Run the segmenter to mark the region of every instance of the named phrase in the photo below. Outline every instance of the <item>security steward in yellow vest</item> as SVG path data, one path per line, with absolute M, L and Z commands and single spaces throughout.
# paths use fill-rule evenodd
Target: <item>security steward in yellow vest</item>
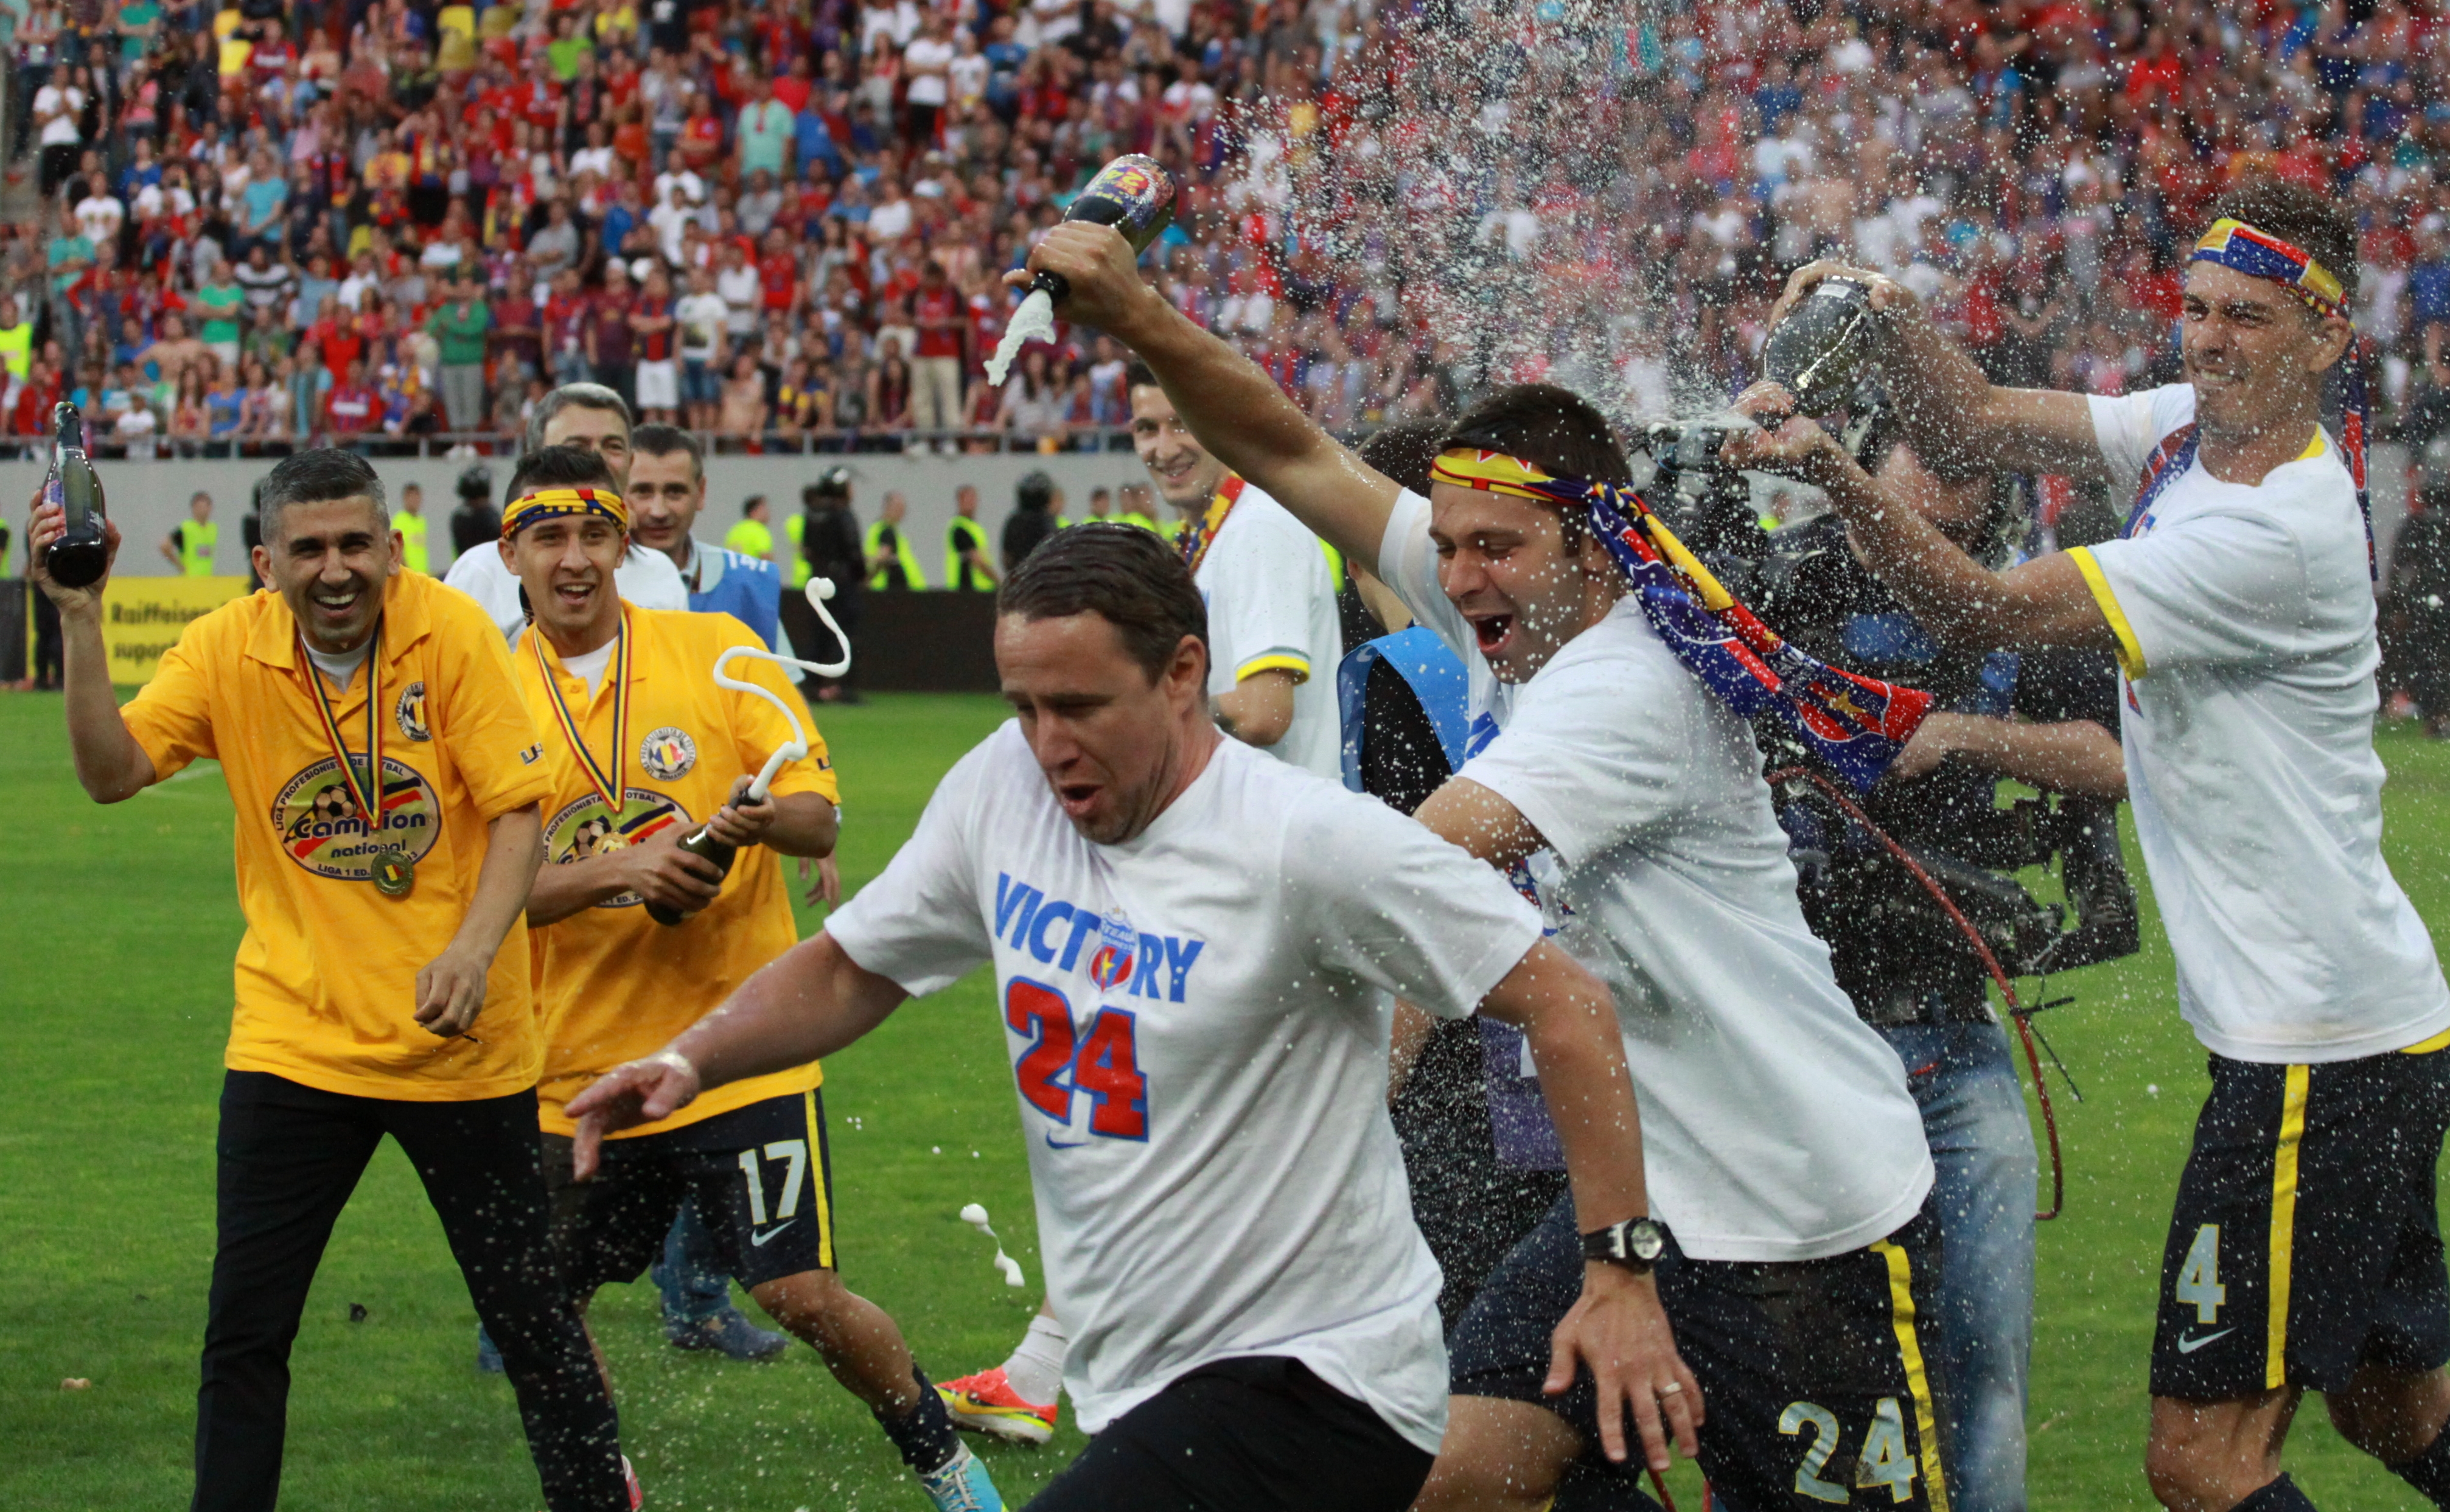
M 906 501 L 900 493 L 887 493 L 879 518 L 864 533 L 863 545 L 868 572 L 867 587 L 875 591 L 925 589 L 928 585 L 906 531 L 902 528 L 906 513 Z
M 974 486 L 964 484 L 956 490 L 956 514 L 947 527 L 945 541 L 945 588 L 962 591 L 993 591 L 1001 577 L 994 566 L 987 533 L 977 517 L 980 497 Z
M 622 1512 L 632 1504 L 612 1401 L 552 1257 L 535 1094 L 545 1050 L 531 995 L 525 910 L 537 865 L 549 772 L 500 633 L 475 601 L 430 577 L 403 572 L 375 471 L 354 453 L 310 448 L 282 460 L 262 481 L 257 569 L 270 588 L 189 623 L 153 678 L 123 709 L 114 698 L 102 630 L 103 582 L 69 590 L 49 579 L 42 555 L 65 530 L 58 506 L 39 507 L 31 534 L 37 586 L 58 609 L 66 635 L 67 720 L 79 780 L 96 801 L 118 804 L 202 759 L 218 760 L 237 815 L 235 874 L 243 917 L 217 1140 L 219 1237 L 207 1303 L 194 1457 L 197 1508 L 271 1509 L 279 1490 L 292 1340 L 335 1223 L 385 1134 L 398 1141 L 424 1186 L 479 1316 L 501 1345 L 547 1503 L 555 1512 Z
M 422 495 L 420 486 L 412 483 L 402 486 L 401 511 L 394 516 L 394 524 L 400 536 L 402 545 L 402 565 L 409 571 L 423 573 L 431 572 L 428 540 L 428 523 L 422 513 Z
M 190 500 L 191 518 L 173 529 L 162 543 L 162 552 L 180 575 L 194 577 L 214 576 L 218 528 L 211 518 L 213 502 L 208 494 L 199 491 Z

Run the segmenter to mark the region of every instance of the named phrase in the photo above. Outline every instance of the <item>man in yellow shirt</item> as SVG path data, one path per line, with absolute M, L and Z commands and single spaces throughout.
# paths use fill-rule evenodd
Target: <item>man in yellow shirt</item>
M 500 552 L 522 585 L 534 620 L 512 649 L 521 690 L 546 739 L 545 862 L 527 906 L 547 1048 L 538 1102 L 563 1273 L 580 1308 L 601 1284 L 635 1280 L 659 1255 L 682 1202 L 693 1198 L 724 1272 L 737 1277 L 777 1324 L 815 1347 L 838 1380 L 866 1404 L 940 1509 L 1000 1508 L 985 1469 L 965 1447 L 890 1316 L 844 1286 L 837 1270 L 829 1169 L 816 1062 L 743 1081 L 617 1140 L 594 1180 L 574 1183 L 568 1100 L 611 1068 L 651 1053 L 798 941 L 780 856 L 827 856 L 837 838 L 836 778 L 813 731 L 808 754 L 782 764 L 762 802 L 745 802 L 749 777 L 795 738 L 790 723 L 766 699 L 715 686 L 711 669 L 728 648 L 765 649 L 755 633 L 729 614 L 644 611 L 618 598 L 612 572 L 628 548 L 629 512 L 600 456 L 576 447 L 548 447 L 522 457 L 512 480 Z M 807 726 L 806 705 L 771 662 L 745 661 L 730 673 L 770 689 Z M 677 843 L 700 828 L 737 853 L 728 871 Z
M 401 537 L 401 562 L 408 571 L 422 573 L 431 573 L 428 523 L 422 512 L 422 490 L 418 483 L 409 482 L 402 485 L 399 497 L 399 513 L 393 521 Z
M 279 1491 L 291 1342 L 330 1230 L 383 1135 L 395 1138 L 419 1173 L 481 1317 L 502 1341 L 547 1503 L 557 1512 L 612 1512 L 632 1506 L 612 1405 L 576 1314 L 555 1279 L 535 1128 L 544 1045 L 530 994 L 524 909 L 535 869 L 548 771 L 499 634 L 473 602 L 424 576 L 401 572 L 379 480 L 360 456 L 319 448 L 282 460 L 262 484 L 256 569 L 270 587 L 189 624 L 154 678 L 123 711 L 113 695 L 101 629 L 102 583 L 72 591 L 50 579 L 43 556 L 65 529 L 56 505 L 35 513 L 33 575 L 66 627 L 67 717 L 80 782 L 98 802 L 119 803 L 199 759 L 219 760 L 235 805 L 236 876 L 248 928 L 240 947 L 218 1140 L 219 1230 L 202 1364 L 194 1507 L 221 1512 L 268 1512 Z
M 212 518 L 213 501 L 209 493 L 199 490 L 190 497 L 190 519 L 173 528 L 159 545 L 161 553 L 178 574 L 188 576 L 209 576 L 214 574 L 218 527 Z

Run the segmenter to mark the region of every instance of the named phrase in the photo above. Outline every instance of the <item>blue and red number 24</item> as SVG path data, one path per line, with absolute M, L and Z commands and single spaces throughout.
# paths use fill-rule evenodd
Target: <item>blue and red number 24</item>
M 1148 1133 L 1147 1080 L 1137 1065 L 1136 1017 L 1126 1010 L 1101 1006 L 1085 1035 L 1077 1035 L 1068 999 L 1059 990 L 1017 977 L 1006 987 L 1004 1016 L 1008 1028 L 1031 1041 L 1015 1061 L 1020 1093 L 1030 1105 L 1059 1124 L 1070 1125 L 1076 1095 L 1091 1097 L 1089 1127 L 1093 1135 L 1144 1141 Z

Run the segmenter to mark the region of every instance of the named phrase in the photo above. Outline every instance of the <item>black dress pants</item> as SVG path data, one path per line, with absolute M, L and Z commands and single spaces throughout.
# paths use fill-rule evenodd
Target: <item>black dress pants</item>
M 329 1093 L 262 1072 L 226 1072 L 218 1139 L 218 1232 L 199 1393 L 194 1512 L 270 1512 L 278 1495 L 289 1383 L 288 1359 L 310 1287 L 334 1224 L 383 1135 L 395 1137 L 417 1170 L 462 1271 L 479 1317 L 500 1348 L 552 1512 L 627 1512 L 614 1408 L 551 1251 L 534 1092 L 460 1103 L 404 1101 Z

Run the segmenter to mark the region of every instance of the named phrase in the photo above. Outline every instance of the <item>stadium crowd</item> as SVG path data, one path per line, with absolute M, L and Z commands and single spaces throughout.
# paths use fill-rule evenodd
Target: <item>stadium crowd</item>
M 2162 375 L 2190 230 L 2211 193 L 2260 171 L 2351 196 L 2363 226 L 2361 330 L 2375 345 L 2383 422 L 2440 426 L 2450 399 L 2450 254 L 2440 181 L 2450 165 L 2450 48 L 2430 0 L 2183 0 L 2163 7 L 2092 0 L 1456 5 L 1450 0 L 578 0 L 493 4 L 19 0 L 10 136 L 41 213 L 0 229 L 1 426 L 32 435 L 63 396 L 89 411 L 103 453 L 278 453 L 311 436 L 368 448 L 506 449 L 549 385 L 589 378 L 729 449 L 1099 448 L 1127 421 L 1121 349 L 1085 331 L 1032 346 L 1001 388 L 982 372 L 1012 301 L 1000 282 L 1103 160 L 1147 151 L 1183 179 L 1178 223 L 1150 259 L 1176 305 L 1236 340 L 1332 431 L 1458 406 L 1492 381 L 1558 376 L 1636 413 L 1734 392 L 1785 270 L 1828 252 L 1898 275 L 2000 379 L 2119 394 Z M 1538 309 L 1468 349 L 1429 337 L 1460 303 Z

